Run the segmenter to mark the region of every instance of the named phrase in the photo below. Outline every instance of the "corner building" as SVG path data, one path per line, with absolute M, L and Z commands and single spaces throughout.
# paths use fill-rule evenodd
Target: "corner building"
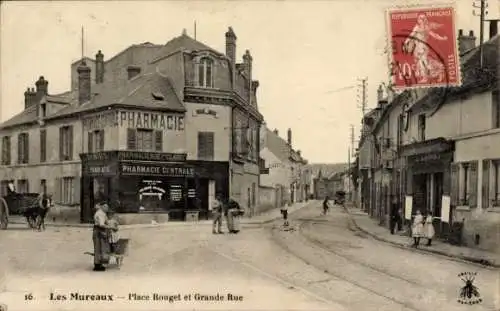
M 226 34 L 226 53 L 221 53 L 190 37 L 185 33 L 160 46 L 149 43 L 133 45 L 109 60 L 104 62 L 104 56 L 100 50 L 94 59 L 86 58 L 72 65 L 72 90 L 62 94 L 48 95 L 48 83 L 42 76 L 36 84 L 37 90 L 28 88 L 25 94 L 25 110 L 0 125 L 0 135 L 2 139 L 2 158 L 0 176 L 3 188 L 10 181 L 14 181 L 19 192 L 39 192 L 42 186 L 54 196 L 56 204 L 69 213 L 77 214 L 82 222 L 91 222 L 93 207 L 99 194 L 104 194 L 120 214 L 125 223 L 170 219 L 185 219 L 190 216 L 208 218 L 211 212 L 211 202 L 217 192 L 235 199 L 252 215 L 258 202 L 259 168 L 258 161 L 259 130 L 264 117 L 258 111 L 256 96 L 258 81 L 252 80 L 252 57 L 247 49 L 241 63 L 236 63 L 236 35 L 230 27 Z

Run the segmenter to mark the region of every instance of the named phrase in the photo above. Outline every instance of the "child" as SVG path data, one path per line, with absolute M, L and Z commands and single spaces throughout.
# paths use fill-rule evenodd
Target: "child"
M 284 225 L 284 226 L 288 226 L 289 225 L 288 220 L 288 203 L 285 203 L 281 208 L 281 214 L 283 215 Z
M 118 243 L 119 237 L 118 230 L 119 222 L 113 210 L 109 210 L 108 215 L 107 225 L 111 228 L 108 232 L 108 236 L 110 245 L 110 249 L 111 253 L 115 253 L 117 251 L 116 246 L 117 241 Z

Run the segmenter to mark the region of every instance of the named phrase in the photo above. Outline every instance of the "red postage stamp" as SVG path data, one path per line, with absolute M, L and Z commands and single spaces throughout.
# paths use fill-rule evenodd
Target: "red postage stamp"
M 461 82 L 459 60 L 455 27 L 455 9 L 451 7 L 430 7 L 424 8 L 392 9 L 388 11 L 388 29 L 390 37 L 391 50 L 389 51 L 393 87 L 398 90 L 419 87 L 447 87 L 460 86 Z

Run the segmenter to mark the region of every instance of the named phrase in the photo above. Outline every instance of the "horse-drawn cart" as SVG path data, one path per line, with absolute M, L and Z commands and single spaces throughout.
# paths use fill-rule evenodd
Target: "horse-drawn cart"
M 25 217 L 30 228 L 35 228 L 37 224 L 37 213 L 35 212 L 39 207 L 39 193 L 18 193 L 13 190 L 9 189 L 6 196 L 0 197 L 0 229 L 4 230 L 7 229 L 10 215 L 21 215 Z

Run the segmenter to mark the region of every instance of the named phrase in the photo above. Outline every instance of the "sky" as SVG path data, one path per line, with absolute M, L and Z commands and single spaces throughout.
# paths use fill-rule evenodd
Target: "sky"
M 146 42 L 163 44 L 182 33 L 184 28 L 194 38 L 194 20 L 197 24 L 196 39 L 220 51 L 225 52 L 225 36 L 228 26 L 232 26 L 237 36 L 237 61 L 241 62 L 246 48 L 253 56 L 253 75 L 260 83 L 258 94 L 259 109 L 270 129 L 278 129 L 281 136 L 285 139 L 287 129 L 292 128 L 292 144 L 310 163 L 326 163 L 347 162 L 350 143 L 350 124 L 354 125 L 355 137 L 359 136 L 361 118 L 360 79 L 367 78 L 367 108 L 376 107 L 376 91 L 380 82 L 389 82 L 389 65 L 384 50 L 388 38 L 385 18 L 387 9 L 395 6 L 428 5 L 438 1 L 357 0 L 331 1 L 213 1 L 57 1 L 1 2 L 0 52 L 1 82 L 0 123 L 22 111 L 24 104 L 24 91 L 42 75 L 49 81 L 49 94 L 55 94 L 70 90 L 70 64 L 81 58 L 81 26 L 85 28 L 84 43 L 84 55 L 93 58 L 100 49 L 107 60 L 131 45 Z M 457 11 L 456 28 L 479 33 L 479 19 L 472 14 L 472 0 L 458 0 L 454 4 Z M 499 18 L 499 0 L 489 0 L 489 18 Z

